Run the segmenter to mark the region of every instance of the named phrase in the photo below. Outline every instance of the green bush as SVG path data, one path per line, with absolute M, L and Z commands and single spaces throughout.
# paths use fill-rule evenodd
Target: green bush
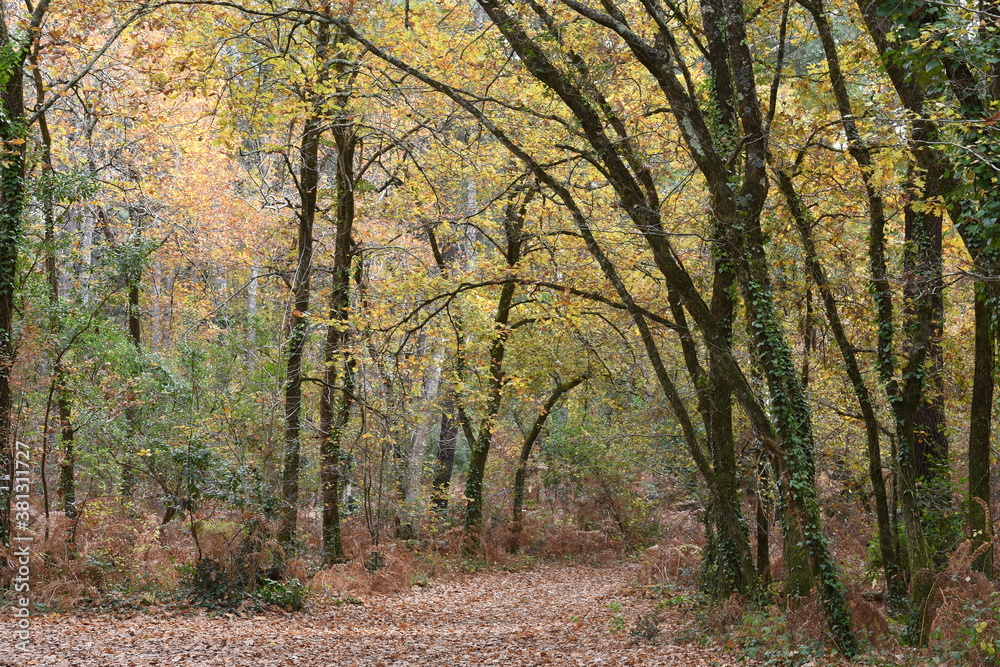
M 245 597 L 249 584 L 245 576 L 242 576 L 218 560 L 210 558 L 202 558 L 191 564 L 182 565 L 179 569 L 191 593 L 192 600 L 199 603 L 206 603 L 212 605 L 222 602 L 239 602 Z
M 281 581 L 277 581 L 264 578 L 255 591 L 256 597 L 264 602 L 290 608 L 295 611 L 302 609 L 310 593 L 310 589 L 296 578 Z

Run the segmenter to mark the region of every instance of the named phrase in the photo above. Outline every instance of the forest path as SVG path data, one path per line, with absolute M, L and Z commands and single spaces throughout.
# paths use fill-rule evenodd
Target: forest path
M 402 594 L 361 596 L 362 604 L 334 605 L 332 599 L 316 595 L 307 612 L 288 614 L 272 612 L 252 617 L 145 613 L 128 616 L 84 614 L 51 615 L 31 618 L 32 649 L 24 653 L 12 651 L 12 628 L 8 621 L 0 632 L 5 649 L 0 654 L 0 665 L 120 666 L 173 665 L 185 666 L 306 666 L 563 665 L 737 665 L 712 649 L 632 639 L 627 631 L 612 632 L 616 613 L 623 617 L 626 631 L 639 615 L 649 612 L 653 602 L 628 595 L 635 570 L 626 564 L 598 568 L 541 566 L 520 572 L 492 572 L 470 576 L 461 581 L 436 581 Z M 671 610 L 660 618 L 666 636 L 689 612 Z

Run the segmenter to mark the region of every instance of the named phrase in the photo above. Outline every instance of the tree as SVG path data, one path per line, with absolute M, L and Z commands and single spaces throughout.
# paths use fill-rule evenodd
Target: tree
M 2 103 L 0 110 L 0 133 L 5 159 L 0 162 L 0 544 L 9 545 L 11 533 L 11 486 L 14 469 L 12 433 L 13 401 L 10 383 L 11 369 L 15 359 L 16 345 L 14 338 L 14 305 L 18 259 L 25 203 L 25 151 L 27 127 L 24 86 L 25 68 L 31 49 L 31 42 L 41 25 L 49 5 L 48 0 L 41 0 L 31 10 L 26 27 L 21 31 L 16 13 L 11 13 L 5 2 L 0 9 L 0 80 Z
M 295 182 L 298 203 L 296 210 L 298 225 L 295 267 L 289 282 L 292 298 L 287 323 L 285 389 L 285 430 L 281 494 L 283 503 L 277 540 L 288 547 L 296 535 L 299 492 L 302 404 L 303 400 L 302 386 L 304 357 L 309 319 L 314 257 L 314 228 L 317 215 L 321 169 L 320 147 L 323 133 L 329 128 L 329 94 L 324 88 L 331 73 L 332 49 L 336 48 L 336 34 L 332 35 L 328 23 L 319 23 L 309 27 L 306 33 L 311 59 L 303 65 L 301 75 L 307 83 L 300 88 L 292 83 L 290 92 L 304 108 L 303 116 L 299 119 L 301 130 L 298 149 L 298 173 Z
M 524 499 L 524 487 L 528 461 L 534 446 L 539 439 L 548 417 L 560 399 L 574 388 L 582 383 L 587 379 L 587 375 L 582 375 L 568 381 L 556 384 L 545 403 L 541 408 L 529 431 L 525 436 L 520 449 L 513 485 L 512 498 L 512 526 L 511 531 L 515 534 L 515 541 L 522 529 L 522 519 Z M 516 540 L 513 545 L 515 552 L 518 546 Z
M 510 319 L 516 283 L 508 282 L 502 285 L 493 321 L 493 331 L 490 336 L 490 348 L 488 360 L 489 378 L 486 403 L 475 438 L 470 441 L 471 454 L 465 490 L 467 500 L 464 523 L 470 545 L 477 545 L 483 521 L 483 487 L 486 465 L 497 420 L 500 414 L 502 393 L 505 382 L 504 359 L 511 330 Z M 520 201 L 512 201 L 506 205 L 503 215 L 502 230 L 504 241 L 504 257 L 508 268 L 515 271 L 522 257 L 525 241 L 524 233 L 526 209 L 536 192 L 528 186 L 519 197 Z
M 352 270 L 355 246 L 353 231 L 355 219 L 355 192 L 364 170 L 355 174 L 355 164 L 360 142 L 357 127 L 352 118 L 349 105 L 353 80 L 358 70 L 344 47 L 331 59 L 336 63 L 333 74 L 335 114 L 330 127 L 336 150 L 336 208 L 328 324 L 324 358 L 323 386 L 320 398 L 320 434 L 321 480 L 323 503 L 323 549 L 326 562 L 339 562 L 344 556 L 341 534 L 339 501 L 341 489 L 341 439 L 348 424 L 355 395 L 355 359 L 349 348 Z
M 724 23 L 722 47 L 712 69 L 732 74 L 734 108 L 744 137 L 736 146 L 746 153 L 738 171 L 733 158 L 719 153 L 718 143 L 692 87 L 678 78 L 675 65 L 689 78 L 683 54 L 665 15 L 649 5 L 644 13 L 659 35 L 657 43 L 649 43 L 633 30 L 622 10 L 607 2 L 607 15 L 570 0 L 562 3 L 573 12 L 619 37 L 661 90 L 681 132 L 691 159 L 705 178 L 718 226 L 724 230 L 723 248 L 732 255 L 754 336 L 755 351 L 767 380 L 774 419 L 768 419 L 732 357 L 725 337 L 664 233 L 656 185 L 638 147 L 573 51 L 562 49 L 556 20 L 537 4 L 530 7 L 551 40 L 549 49 L 529 34 L 529 19 L 501 1 L 479 3 L 533 77 L 551 91 L 573 117 L 587 143 L 586 159 L 597 166 L 616 192 L 621 209 L 630 217 L 645 240 L 657 268 L 703 332 L 707 345 L 723 352 L 721 362 L 742 405 L 762 434 L 773 435 L 781 459 L 786 531 L 802 534 L 805 561 L 786 551 L 787 567 L 807 571 L 807 578 L 817 577 L 834 634 L 846 653 L 856 650 L 843 595 L 825 538 L 820 530 L 809 410 L 776 314 L 760 218 L 767 190 L 765 134 L 753 74 L 753 60 L 746 38 L 742 4 L 702 5 L 708 20 Z M 457 91 L 379 50 L 368 40 L 363 41 L 373 52 L 445 94 L 475 116 L 529 168 L 542 185 L 552 190 L 574 214 L 580 232 L 586 235 L 590 230 L 570 194 L 524 149 L 492 123 Z M 607 276 L 615 271 L 610 262 L 602 261 L 594 243 L 587 242 Z M 676 395 L 665 375 L 658 373 L 666 394 Z M 683 412 L 678 400 L 672 400 L 679 418 Z M 615 132 L 616 140 L 612 141 L 605 128 Z M 355 39 L 362 38 L 355 30 L 349 30 Z M 700 469 L 709 470 L 707 463 L 699 462 Z M 616 284 L 623 301 L 627 297 Z
M 960 234 L 978 271 L 988 277 L 997 275 L 997 258 L 992 236 L 997 199 L 987 194 L 995 189 L 996 133 L 990 121 L 990 111 L 996 102 L 1000 72 L 995 64 L 996 56 L 996 5 L 986 2 L 975 8 L 952 8 L 920 1 L 889 9 L 861 0 L 856 3 L 901 105 L 911 114 L 908 145 L 928 195 L 939 200 Z M 989 434 L 986 403 L 993 394 L 991 324 L 983 312 L 976 320 L 977 325 L 969 455 L 969 523 L 972 534 L 980 539 L 985 533 L 985 518 L 975 497 L 988 502 L 988 486 L 983 481 L 990 467 L 987 455 Z M 941 99 L 958 120 L 954 153 L 942 147 L 942 140 L 950 135 L 931 109 Z M 952 33 L 954 25 L 977 25 L 979 29 L 964 39 L 952 35 L 966 34 L 964 28 Z M 926 46 L 941 52 L 941 58 L 922 58 Z M 983 301 L 989 293 L 985 285 L 976 287 L 977 302 Z M 932 209 L 915 213 L 924 217 L 941 214 Z M 933 244 L 936 229 L 923 233 Z

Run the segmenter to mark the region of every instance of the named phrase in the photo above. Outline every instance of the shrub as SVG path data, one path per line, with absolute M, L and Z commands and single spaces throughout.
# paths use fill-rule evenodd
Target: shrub
M 290 608 L 294 611 L 302 609 L 310 593 L 309 587 L 303 584 L 296 578 L 280 581 L 276 581 L 266 578 L 256 587 L 255 596 L 264 602 Z
M 234 576 L 233 572 L 220 561 L 210 558 L 202 558 L 189 565 L 181 566 L 181 570 L 191 591 L 192 599 L 197 602 L 210 603 L 231 600 L 241 600 L 246 592 L 248 582 L 238 575 Z
M 972 569 L 972 565 L 984 547 L 973 549 L 974 543 L 966 540 L 953 554 L 946 569 L 937 576 L 921 609 L 918 624 L 931 649 L 939 656 L 945 656 L 945 663 L 960 665 L 1000 665 L 1000 598 L 994 585 L 983 574 Z

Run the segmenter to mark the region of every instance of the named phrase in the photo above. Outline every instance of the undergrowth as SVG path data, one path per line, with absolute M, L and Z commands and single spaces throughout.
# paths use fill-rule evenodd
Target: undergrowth
M 75 526 L 56 514 L 48 526 L 36 524 L 32 593 L 36 611 L 79 608 L 119 612 L 164 609 L 207 609 L 219 612 L 249 614 L 275 608 L 296 611 L 307 607 L 312 600 L 335 605 L 363 604 L 366 595 L 396 593 L 446 580 L 460 581 L 482 570 L 521 570 L 544 562 L 577 563 L 599 566 L 628 557 L 635 566 L 634 594 L 643 600 L 638 612 L 615 601 L 605 604 L 605 629 L 637 643 L 689 643 L 720 646 L 760 665 L 793 666 L 843 663 L 829 639 L 824 609 L 815 597 L 791 601 L 781 598 L 779 553 L 773 556 L 766 596 L 752 603 L 737 596 L 713 601 L 702 588 L 704 526 L 693 511 L 663 511 L 658 518 L 657 541 L 646 548 L 629 547 L 618 531 L 581 527 L 560 513 L 528 514 L 516 536 L 502 520 L 488 521 L 472 558 L 465 552 L 466 533 L 456 526 L 459 514 L 427 516 L 405 541 L 383 533 L 376 542 L 359 520 L 344 521 L 344 562 L 326 566 L 320 562 L 318 537 L 307 532 L 296 549 L 285 552 L 273 539 L 273 527 L 260 516 L 233 512 L 189 516 L 163 524 L 158 514 L 93 500 Z M 1000 596 L 994 584 L 971 565 L 983 551 L 967 541 L 955 550 L 943 571 L 921 575 L 931 582 L 925 604 L 908 615 L 892 611 L 872 589 L 872 583 L 859 565 L 846 578 L 853 628 L 864 649 L 859 664 L 1000 666 Z M 842 558 L 861 560 L 867 555 L 867 538 L 840 542 L 859 553 L 840 554 Z M 847 520 L 837 530 L 851 531 Z
M 719 645 L 758 665 L 789 667 L 846 664 L 830 639 L 823 607 L 815 596 L 794 600 L 783 599 L 777 594 L 781 586 L 771 586 L 767 598 L 754 604 L 736 595 L 723 600 L 712 600 L 698 589 L 697 562 L 701 555 L 680 537 L 675 541 L 667 541 L 645 551 L 636 585 L 643 595 L 657 600 L 655 610 L 683 609 L 687 623 L 673 624 L 667 641 L 703 645 Z M 955 549 L 946 567 L 935 576 L 924 606 L 909 613 L 894 613 L 878 594 L 855 584 L 847 592 L 853 627 L 864 651 L 852 664 L 877 665 L 946 665 L 954 667 L 1000 665 L 1000 594 L 992 582 L 971 566 L 986 547 L 975 548 L 970 540 Z M 653 622 L 656 616 L 638 617 L 631 635 L 659 637 L 662 628 Z

